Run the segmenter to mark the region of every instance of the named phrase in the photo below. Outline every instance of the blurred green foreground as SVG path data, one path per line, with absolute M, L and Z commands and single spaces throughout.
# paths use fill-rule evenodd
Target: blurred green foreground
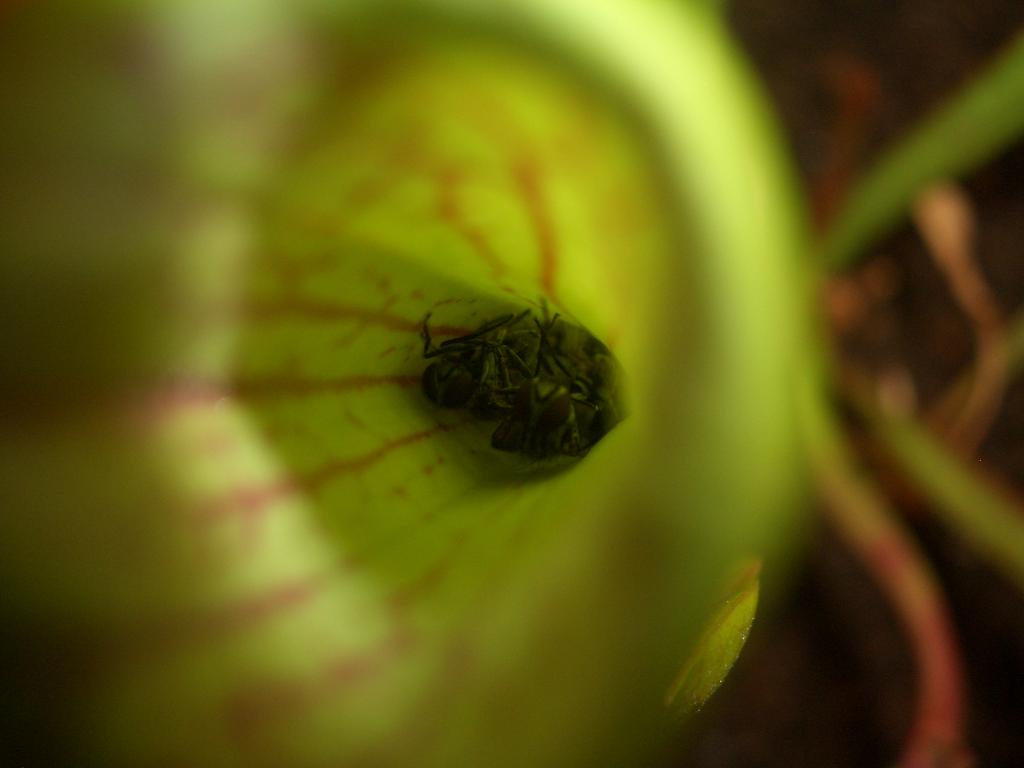
M 637 764 L 678 721 L 664 700 L 681 667 L 675 710 L 699 705 L 729 668 L 750 626 L 757 580 L 743 562 L 771 553 L 787 528 L 800 472 L 791 418 L 803 371 L 796 335 L 801 296 L 789 270 L 801 238 L 792 192 L 761 103 L 714 15 L 691 3 L 574 2 L 355 4 L 263 3 L 12 4 L 0 10 L 0 290 L 3 513 L 0 517 L 5 743 L 12 764 L 135 766 L 545 766 Z M 610 344 L 627 372 L 630 416 L 580 462 L 542 467 L 489 449 L 489 426 L 435 407 L 420 392 L 422 317 L 449 337 L 544 299 Z M 705 630 L 698 657 L 688 656 L 707 616 L 725 599 L 726 610 Z

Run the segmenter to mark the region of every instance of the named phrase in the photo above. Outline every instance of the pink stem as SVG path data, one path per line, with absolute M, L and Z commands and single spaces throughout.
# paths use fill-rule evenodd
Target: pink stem
M 962 665 L 954 628 L 944 596 L 924 555 L 872 486 L 859 477 L 842 451 L 835 451 L 819 462 L 819 486 L 831 519 L 847 543 L 869 571 L 897 614 L 909 643 L 917 670 L 918 684 L 916 711 L 898 763 L 903 768 L 963 768 L 974 763 L 964 740 L 964 686 Z

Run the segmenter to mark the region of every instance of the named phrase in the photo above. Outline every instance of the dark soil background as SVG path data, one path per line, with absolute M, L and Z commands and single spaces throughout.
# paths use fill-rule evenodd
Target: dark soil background
M 910 719 L 914 693 L 913 665 L 889 610 L 866 575 L 824 524 L 809 534 L 807 560 L 788 589 L 764 607 L 736 669 L 665 762 L 673 768 L 883 766 L 894 762 Z M 836 136 L 853 131 L 859 151 L 839 160 L 853 174 L 980 69 L 1014 34 L 1024 31 L 1024 4 L 1018 0 L 964 2 L 960 0 L 771 0 L 735 0 L 730 18 L 779 112 L 811 199 L 821 204 L 822 177 L 836 176 Z M 902 505 L 947 590 L 963 651 L 969 689 L 969 741 L 981 767 L 1024 767 L 1024 598 L 929 515 L 927 507 Z M 972 335 L 916 232 L 907 224 L 873 249 L 858 271 L 872 270 L 885 276 L 886 294 L 839 340 L 842 352 L 876 375 L 898 368 L 909 373 L 919 402 L 927 404 L 973 359 Z M 1018 146 L 963 182 L 976 213 L 978 259 L 1006 313 L 1024 307 L 1024 146 Z M 1000 416 L 980 451 L 980 461 L 1019 489 L 1024 488 L 1024 382 L 1018 380 L 1008 392 Z M 858 109 L 857 91 L 873 94 L 872 107 Z

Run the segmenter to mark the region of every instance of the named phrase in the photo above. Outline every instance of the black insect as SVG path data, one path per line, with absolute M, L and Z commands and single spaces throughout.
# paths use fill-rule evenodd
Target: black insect
M 432 348 L 427 315 L 423 321 L 424 358 L 440 358 L 424 370 L 422 384 L 426 396 L 438 405 L 455 408 L 468 408 L 481 417 L 494 417 L 510 407 L 509 396 L 522 379 L 532 377 L 535 371 L 527 361 L 535 359 L 541 336 L 531 323 L 525 328 L 517 327 L 531 313 L 526 310 L 518 315 L 504 315 L 483 325 L 474 332 L 444 341 L 437 348 Z
M 567 323 L 557 315 L 538 324 L 540 338 L 535 376 L 521 384 L 509 410 L 492 435 L 492 447 L 500 450 L 520 452 L 540 459 L 560 455 L 578 457 L 584 455 L 620 420 L 618 364 L 605 345 L 580 326 Z
M 517 391 L 511 409 L 492 434 L 491 446 L 499 450 L 517 452 L 538 458 L 548 458 L 558 455 L 577 457 L 584 455 L 605 434 L 614 422 L 609 419 L 607 410 L 599 403 L 587 399 L 585 395 L 574 391 L 556 379 L 539 377 L 524 382 Z
M 530 311 L 498 317 L 473 332 L 432 346 L 427 317 L 423 324 L 424 358 L 439 358 L 427 367 L 422 379 L 425 395 L 439 406 L 468 409 L 478 417 L 499 422 L 491 437 L 492 448 L 542 459 L 560 456 L 580 457 L 586 454 L 621 418 L 619 365 L 607 347 L 581 326 L 567 322 L 557 314 L 550 317 L 544 305 L 542 320 L 532 317 Z

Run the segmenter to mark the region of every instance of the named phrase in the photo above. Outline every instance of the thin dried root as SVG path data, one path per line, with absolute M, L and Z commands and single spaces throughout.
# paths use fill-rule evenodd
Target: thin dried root
M 976 344 L 976 363 L 969 384 L 954 389 L 931 410 L 930 420 L 938 426 L 950 442 L 965 454 L 973 454 L 988 431 L 999 410 L 1007 382 L 1008 353 L 1006 327 L 996 299 L 977 265 L 974 243 L 975 221 L 972 206 L 962 189 L 952 183 L 939 183 L 925 189 L 914 204 L 914 221 L 934 261 L 944 276 L 955 300 L 971 324 Z

